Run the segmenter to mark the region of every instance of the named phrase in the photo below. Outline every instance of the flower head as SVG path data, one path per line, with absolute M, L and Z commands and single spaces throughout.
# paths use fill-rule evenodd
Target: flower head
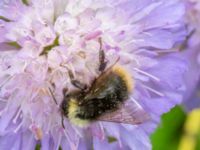
M 43 149 L 58 149 L 60 145 L 64 149 L 79 149 L 84 148 L 89 149 L 93 146 L 95 150 L 105 148 L 109 149 L 119 147 L 135 149 L 149 149 L 150 147 L 148 136 L 153 130 L 160 119 L 160 115 L 169 110 L 175 105 L 181 102 L 181 97 L 179 93 L 184 89 L 182 76 L 186 68 L 185 60 L 176 56 L 176 53 L 168 55 L 163 54 L 174 47 L 178 43 L 183 40 L 183 35 L 185 35 L 184 26 L 182 18 L 184 14 L 184 7 L 182 3 L 177 0 L 160 0 L 156 1 L 140 0 L 114 0 L 70 0 L 66 1 L 62 0 L 31 0 L 24 3 L 19 0 L 0 2 L 0 67 L 1 105 L 0 131 L 1 137 L 0 141 L 5 148 L 10 147 L 11 141 L 17 150 L 26 147 L 26 149 L 32 149 L 39 140 Z M 63 97 L 63 89 L 67 88 L 69 93 L 75 89 L 68 74 L 70 69 L 75 79 L 86 85 L 90 86 L 93 79 L 99 76 L 99 52 L 100 48 L 104 51 L 106 60 L 108 66 L 112 66 L 116 62 L 128 70 L 132 77 L 135 83 L 134 89 L 129 97 L 129 101 L 137 105 L 137 107 L 146 112 L 150 117 L 149 121 L 138 125 L 131 125 L 103 122 L 96 122 L 85 129 L 79 128 L 70 123 L 67 118 L 64 118 L 65 129 L 63 129 L 61 119 L 61 113 L 58 106 L 55 103 L 54 96 L 58 104 L 61 104 Z M 109 144 L 109 138 L 113 138 L 117 141 Z M 29 144 L 24 146 L 24 142 Z

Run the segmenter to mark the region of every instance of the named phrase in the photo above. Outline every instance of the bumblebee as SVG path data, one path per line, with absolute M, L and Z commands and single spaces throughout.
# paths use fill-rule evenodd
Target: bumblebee
M 104 72 L 96 79 L 93 82 L 91 86 L 88 90 L 82 90 L 74 92 L 73 92 L 65 96 L 63 101 L 61 105 L 61 109 L 64 116 L 68 118 L 70 122 L 78 126 L 85 126 L 91 122 L 98 120 L 101 117 L 107 113 L 110 113 L 116 111 L 121 105 L 123 103 L 127 100 L 132 89 L 133 83 L 133 82 L 130 75 L 120 66 L 115 66 L 105 72 Z
M 60 108 L 62 115 L 62 124 L 64 128 L 63 116 L 67 117 L 71 123 L 80 127 L 85 127 L 89 124 L 95 121 L 107 121 L 124 123 L 133 124 L 138 124 L 143 122 L 148 119 L 147 115 L 136 103 L 132 104 L 124 105 L 126 104 L 130 94 L 133 90 L 134 85 L 134 81 L 129 73 L 122 67 L 116 64 L 115 64 L 107 69 L 105 69 L 107 65 L 107 61 L 105 60 L 105 56 L 104 51 L 100 47 L 99 54 L 99 67 L 98 69 L 101 73 L 91 84 L 89 88 L 85 85 L 75 79 L 72 72 L 69 69 L 68 72 L 72 84 L 79 90 L 65 94 L 64 91 L 64 98 L 60 106 Z
M 105 121 L 121 123 L 132 124 L 139 124 L 145 121 L 149 120 L 149 116 L 136 101 L 132 101 L 128 100 L 130 94 L 134 88 L 134 81 L 130 74 L 121 66 L 117 65 L 118 59 L 115 64 L 111 66 L 106 69 L 107 65 L 107 61 L 105 59 L 105 54 L 101 46 L 102 44 L 100 39 L 99 62 L 99 69 L 100 75 L 92 82 L 90 88 L 80 82 L 80 81 L 76 80 L 71 70 L 67 68 L 69 77 L 72 85 L 74 85 L 78 90 L 68 93 L 66 88 L 64 88 L 63 91 L 64 98 L 60 105 L 60 109 L 62 118 L 62 125 L 65 129 L 64 122 L 64 117 L 68 118 L 69 122 L 73 124 L 80 127 L 85 127 L 89 124 L 95 121 Z M 56 104 L 58 104 L 50 88 L 48 88 Z

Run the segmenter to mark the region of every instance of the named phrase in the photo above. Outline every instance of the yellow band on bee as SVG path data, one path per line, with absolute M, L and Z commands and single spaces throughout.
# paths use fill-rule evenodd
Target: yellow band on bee
M 79 109 L 77 100 L 73 99 L 70 99 L 68 104 L 69 104 L 68 114 L 68 118 L 71 123 L 77 126 L 82 127 L 87 127 L 89 123 L 89 122 L 88 120 L 84 120 L 76 117 L 78 109 Z
M 134 81 L 130 74 L 127 70 L 122 67 L 118 65 L 115 65 L 112 70 L 112 71 L 121 77 L 124 81 L 125 82 L 129 92 L 131 92 L 133 90 L 134 86 Z

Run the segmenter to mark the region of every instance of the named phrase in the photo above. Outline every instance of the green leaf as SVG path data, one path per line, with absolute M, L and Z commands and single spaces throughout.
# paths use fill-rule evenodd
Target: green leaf
M 183 126 L 186 119 L 186 115 L 182 108 L 180 106 L 176 106 L 168 113 L 163 115 L 162 117 L 162 121 L 160 125 L 155 132 L 156 133 L 153 133 L 151 137 L 152 145 L 152 149 L 155 150 L 177 150 L 179 142 L 183 132 Z

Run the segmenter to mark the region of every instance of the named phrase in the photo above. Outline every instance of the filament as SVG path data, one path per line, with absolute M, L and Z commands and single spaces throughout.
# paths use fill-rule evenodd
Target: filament
M 145 85 L 142 85 L 143 87 L 155 94 L 162 97 L 164 96 L 164 94 L 156 90 Z
M 144 75 L 146 75 L 146 76 L 151 78 L 159 82 L 160 82 L 160 79 L 157 77 L 148 73 L 137 68 L 134 68 L 134 70 Z

